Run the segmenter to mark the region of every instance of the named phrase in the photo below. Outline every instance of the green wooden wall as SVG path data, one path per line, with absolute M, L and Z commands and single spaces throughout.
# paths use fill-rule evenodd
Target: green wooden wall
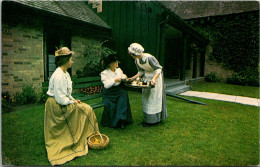
M 112 33 L 113 39 L 112 39 L 115 44 L 115 48 L 120 56 L 121 61 L 120 66 L 124 72 L 128 75 L 134 75 L 137 71 L 134 63 L 134 59 L 128 54 L 127 50 L 130 44 L 134 42 L 140 43 L 144 48 L 146 52 L 151 54 L 155 56 L 159 61 L 159 47 L 160 39 L 158 31 L 161 31 L 158 25 L 163 19 L 160 15 L 161 9 L 152 2 L 124 1 L 102 1 L 102 13 L 97 13 L 108 25 L 112 27 Z

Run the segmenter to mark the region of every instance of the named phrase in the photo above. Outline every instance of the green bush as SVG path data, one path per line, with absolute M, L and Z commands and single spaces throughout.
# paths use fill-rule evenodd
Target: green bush
M 12 111 L 13 111 L 14 107 L 15 106 L 27 104 L 40 103 L 40 104 L 45 103 L 47 99 L 47 95 L 42 92 L 41 93 L 37 93 L 35 89 L 32 85 L 27 85 L 22 87 L 22 92 L 16 92 L 13 97 L 7 92 L 2 93 L 2 98 L 1 102 L 2 106 L 2 113 L 8 113 Z
M 205 80 L 208 82 L 220 82 L 221 78 L 218 76 L 216 72 L 212 72 L 210 73 L 205 76 Z
M 45 103 L 47 101 L 48 97 L 48 94 L 47 96 L 46 92 L 41 91 L 41 93 L 39 95 L 39 99 L 38 103 L 41 104 Z
M 2 92 L 2 101 L 1 99 L 2 107 L 2 113 L 7 113 L 12 111 L 13 109 L 13 101 L 15 100 L 13 100 L 8 92 L 4 92 L 3 94 Z
M 235 15 L 223 16 L 216 16 L 215 18 L 219 20 L 213 24 L 210 19 L 203 24 L 199 22 L 193 26 L 196 30 L 203 34 L 210 39 L 213 50 L 212 54 L 209 55 L 209 59 L 221 63 L 225 69 L 229 69 L 235 71 L 232 77 L 227 78 L 228 83 L 243 85 L 258 86 L 259 84 L 258 80 L 259 58 L 259 13 L 257 12 L 253 12 L 241 14 L 241 19 L 235 19 Z
M 242 85 L 255 86 L 259 86 L 259 78 L 258 78 L 259 76 L 258 71 L 254 68 L 248 67 L 247 69 L 242 71 L 233 73 L 233 75 L 232 76 L 227 78 L 227 83 L 231 84 Z
M 90 62 L 86 63 L 82 70 L 77 70 L 76 74 L 78 78 L 81 78 L 89 76 L 98 76 L 101 71 L 102 67 L 101 66 L 101 62 L 95 63 L 97 62 L 92 61 L 88 61 Z
M 108 41 L 104 41 L 104 42 L 99 45 L 101 46 L 96 46 L 91 48 L 87 48 L 84 53 L 85 61 L 85 65 L 82 70 L 77 70 L 76 73 L 77 77 L 80 78 L 90 76 L 98 76 L 102 70 L 102 57 L 107 55 L 110 54 L 116 53 L 112 48 L 111 50 L 111 46 L 102 46 L 103 43 Z
M 36 92 L 35 93 L 35 88 L 31 85 L 27 85 L 22 88 L 22 92 L 16 92 L 14 95 L 14 101 L 16 105 L 30 104 L 35 103 L 37 102 L 38 98 L 38 96 Z

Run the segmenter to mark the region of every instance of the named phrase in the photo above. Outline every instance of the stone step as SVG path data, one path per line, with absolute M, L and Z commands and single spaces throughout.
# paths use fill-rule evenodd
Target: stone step
M 202 81 L 206 78 L 203 77 L 196 77 L 198 78 L 193 78 L 189 79 L 189 84 L 190 84 Z
M 178 82 L 168 83 L 167 84 L 167 88 L 173 88 L 185 85 L 185 81 L 176 81 Z
M 166 93 L 176 94 L 174 95 L 185 92 L 186 91 L 190 90 L 190 86 L 186 85 L 178 85 L 180 86 L 170 87 L 167 86 L 166 91 Z
M 184 80 L 186 81 L 181 81 L 177 79 L 173 79 L 165 78 L 165 84 L 167 85 L 166 92 L 171 93 L 176 95 L 177 94 L 182 93 L 186 91 L 190 90 L 190 86 L 188 86 L 192 83 L 194 83 L 204 80 L 204 77 L 198 77 L 196 78 L 192 78 Z
M 184 85 L 185 85 L 185 81 L 181 81 L 177 79 L 165 79 L 165 84 L 166 84 L 168 88 L 181 86 Z

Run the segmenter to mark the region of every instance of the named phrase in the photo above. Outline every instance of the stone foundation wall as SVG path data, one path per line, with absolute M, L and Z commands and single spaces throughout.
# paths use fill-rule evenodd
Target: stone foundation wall
M 38 20 L 26 17 L 19 16 L 19 19 L 15 20 L 10 20 L 2 22 L 2 88 L 2 92 L 7 92 L 13 95 L 17 92 L 21 92 L 23 86 L 30 85 L 37 89 L 37 93 L 41 93 L 41 85 L 44 80 L 44 47 L 43 24 L 42 20 Z M 93 53 L 92 56 L 101 56 L 100 48 L 97 47 L 101 45 L 100 44 L 106 37 L 100 33 L 99 33 L 87 32 L 86 33 L 82 30 L 76 29 L 72 29 L 71 43 L 71 47 L 75 54 L 73 61 L 74 61 L 72 69 L 72 76 L 76 75 L 77 70 L 82 69 L 85 65 L 86 57 L 85 59 L 84 54 L 85 50 L 89 49 Z
M 44 79 L 43 51 L 43 31 L 41 23 L 36 20 L 32 21 L 32 18 L 30 18 L 30 24 L 28 24 L 27 19 L 23 17 L 23 20 L 18 23 L 7 22 L 2 22 L 2 84 L 2 92 L 8 92 L 11 94 L 21 91 L 22 86 L 29 84 L 37 88 L 41 87 L 41 83 Z

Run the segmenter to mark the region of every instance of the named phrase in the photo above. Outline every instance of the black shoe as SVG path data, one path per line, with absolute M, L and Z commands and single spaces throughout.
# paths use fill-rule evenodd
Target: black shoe
M 143 127 L 150 127 L 158 124 L 160 122 L 152 123 L 148 123 L 144 122 L 142 123 Z
M 123 124 L 121 124 L 120 128 L 123 129 L 125 129 L 125 125 Z
M 148 127 L 150 125 L 148 123 L 144 122 L 142 122 L 142 126 L 144 127 Z

